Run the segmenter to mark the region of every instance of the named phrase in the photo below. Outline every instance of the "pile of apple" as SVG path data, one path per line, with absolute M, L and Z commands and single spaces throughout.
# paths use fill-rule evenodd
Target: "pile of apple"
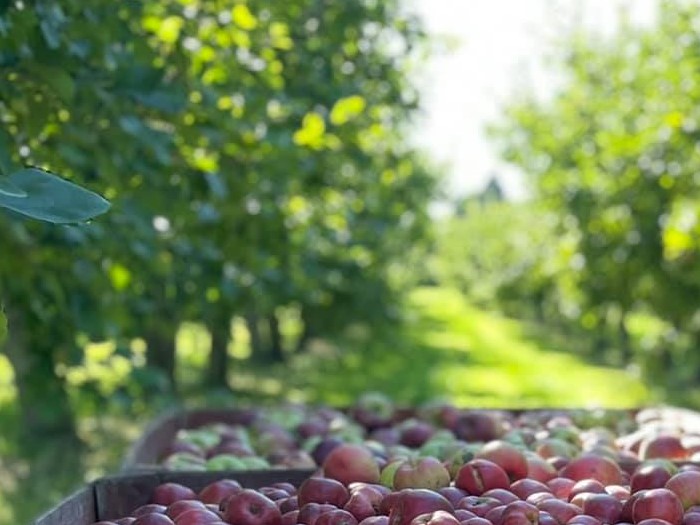
M 644 410 L 635 415 L 626 411 L 582 410 L 567 411 L 546 410 L 515 412 L 511 411 L 460 409 L 448 403 L 430 403 L 409 411 L 400 409 L 382 394 L 369 393 L 362 396 L 346 411 L 323 406 L 288 405 L 272 409 L 257 408 L 242 412 L 241 423 L 236 425 L 217 423 L 196 428 L 180 430 L 161 459 L 161 465 L 168 470 L 242 470 L 276 468 L 317 468 L 333 448 L 345 443 L 366 445 L 379 457 L 400 456 L 433 456 L 444 462 L 459 465 L 491 440 L 507 441 L 526 451 L 529 461 L 549 470 L 558 468 L 567 460 L 585 452 L 603 455 L 623 464 L 633 465 L 644 459 L 662 458 L 678 461 L 700 461 L 700 414 L 676 410 Z
M 668 460 L 646 460 L 629 474 L 607 455 L 590 452 L 557 462 L 535 461 L 521 447 L 501 439 L 489 441 L 461 464 L 444 462 L 432 456 L 397 455 L 386 457 L 365 445 L 341 444 L 328 453 L 319 472 L 308 478 L 297 488 L 283 481 L 255 490 L 242 488 L 236 481 L 228 479 L 213 482 L 198 493 L 178 483 L 163 483 L 155 489 L 150 503 L 135 510 L 132 516 L 95 525 L 479 525 L 700 525 L 700 467 L 690 464 L 679 467 Z

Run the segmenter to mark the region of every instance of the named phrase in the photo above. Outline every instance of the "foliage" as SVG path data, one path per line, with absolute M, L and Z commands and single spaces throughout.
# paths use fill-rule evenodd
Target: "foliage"
M 697 342 L 699 331 L 696 301 L 698 289 L 698 233 L 696 229 L 699 210 L 697 143 L 700 97 L 698 63 L 700 8 L 696 3 L 670 0 L 660 3 L 658 26 L 642 29 L 624 25 L 616 36 L 607 40 L 595 39 L 584 33 L 575 33 L 558 47 L 558 66 L 564 82 L 554 99 L 542 101 L 530 94 L 508 105 L 505 118 L 495 133 L 505 157 L 528 173 L 538 200 L 558 217 L 559 228 L 575 239 L 573 260 L 577 263 L 566 270 L 579 292 L 578 316 L 587 327 L 615 325 L 622 343 L 623 361 L 630 358 L 628 319 L 632 312 L 651 313 L 670 325 L 668 336 L 651 347 L 637 349 L 636 358 L 653 370 L 683 362 L 682 380 L 693 380 L 700 372 L 700 362 L 692 344 L 671 352 L 673 339 L 680 343 L 679 334 L 684 332 Z
M 112 339 L 123 356 L 129 358 L 131 340 L 142 336 L 148 345 L 146 360 L 164 376 L 145 380 L 159 386 L 173 374 L 175 332 L 183 321 L 199 321 L 226 341 L 232 314 L 273 322 L 282 307 L 299 310 L 309 333 L 335 332 L 354 322 L 371 322 L 390 317 L 410 275 L 403 268 L 428 237 L 427 205 L 435 191 L 436 179 L 420 153 L 407 144 L 406 133 L 419 102 L 411 80 L 427 48 L 422 25 L 397 2 L 237 1 L 192 2 L 171 0 L 125 1 L 117 6 L 97 0 L 14 2 L 0 12 L 0 161 L 9 166 L 31 165 L 61 174 L 70 181 L 104 194 L 114 206 L 98 223 L 53 229 L 8 218 L 10 230 L 2 248 L 15 256 L 0 260 L 0 283 L 13 333 L 5 349 L 23 385 L 24 409 L 43 399 L 61 403 L 64 378 L 54 375 L 83 361 L 83 342 Z M 40 278 L 31 270 L 42 267 Z

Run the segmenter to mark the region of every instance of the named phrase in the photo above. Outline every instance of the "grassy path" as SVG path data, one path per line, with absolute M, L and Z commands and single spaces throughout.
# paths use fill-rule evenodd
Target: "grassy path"
M 411 309 L 414 316 L 408 327 L 399 333 L 364 334 L 344 340 L 338 347 L 322 346 L 311 355 L 294 359 L 290 368 L 273 370 L 272 379 L 263 380 L 258 374 L 241 374 L 234 381 L 241 389 L 253 385 L 268 389 L 270 394 L 290 393 L 300 398 L 345 404 L 364 389 L 380 390 L 403 401 L 414 402 L 444 395 L 463 405 L 499 407 L 572 406 L 630 407 L 650 403 L 650 394 L 640 381 L 625 371 L 592 365 L 562 348 L 555 348 L 529 337 L 525 325 L 470 306 L 458 292 L 439 288 L 420 288 L 411 294 Z

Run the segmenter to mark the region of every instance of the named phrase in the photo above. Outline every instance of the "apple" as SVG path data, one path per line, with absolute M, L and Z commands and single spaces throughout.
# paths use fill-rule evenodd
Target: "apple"
M 337 509 L 336 506 L 329 504 L 321 504 L 312 502 L 306 504 L 299 508 L 299 513 L 297 519 L 297 523 L 308 525 L 315 525 L 317 518 L 323 514 Z
M 454 482 L 456 487 L 466 491 L 472 495 L 480 495 L 493 488 L 510 489 L 510 482 L 506 470 L 496 463 L 486 459 L 474 459 L 466 463 L 457 471 Z
M 167 516 L 161 513 L 148 513 L 140 516 L 133 522 L 136 525 L 173 525 L 174 522 Z
M 454 516 L 461 522 L 466 520 L 477 516 L 473 513 L 464 509 L 458 509 L 458 508 L 454 510 Z
M 671 524 L 667 521 L 659 518 L 649 518 L 651 519 L 646 519 L 639 522 L 637 525 L 669 525 Z
M 557 498 L 562 499 L 568 500 L 571 490 L 576 483 L 577 482 L 568 478 L 557 477 L 544 483 L 549 487 L 552 492 Z
M 295 496 L 289 496 L 285 499 L 280 499 L 275 502 L 278 507 L 283 514 L 287 513 L 291 511 L 299 509 L 298 502 L 298 498 Z
M 635 492 L 644 489 L 662 488 L 671 477 L 669 470 L 660 464 L 656 463 L 650 464 L 641 464 L 633 473 L 630 479 L 630 491 Z
M 673 460 L 682 460 L 687 458 L 688 452 L 683 445 L 679 435 L 662 434 L 661 435 L 653 436 L 643 440 L 640 446 L 639 455 L 641 459 L 662 458 Z
M 310 477 L 301 484 L 297 492 L 298 502 L 300 509 L 308 503 L 331 504 L 341 509 L 346 504 L 350 497 L 350 493 L 344 484 L 332 478 Z
M 208 503 L 220 504 L 222 500 L 231 495 L 242 490 L 242 487 L 238 481 L 231 479 L 220 479 L 209 484 L 200 491 L 198 497 L 201 502 Z
M 399 430 L 393 427 L 388 427 L 384 428 L 378 428 L 372 431 L 368 436 L 370 440 L 375 441 L 382 444 L 386 446 L 396 445 L 400 443 L 401 434 L 400 434 Z
M 548 499 L 557 499 L 551 492 L 536 492 L 529 495 L 525 500 L 528 503 L 530 503 L 536 506 L 541 502 Z
M 560 457 L 571 458 L 575 456 L 577 452 L 577 447 L 562 439 L 549 437 L 537 441 L 534 447 L 534 451 L 541 457 L 545 459 L 553 457 Z
M 394 489 L 399 490 L 407 488 L 421 488 L 435 490 L 443 487 L 447 487 L 450 483 L 450 477 L 449 473 L 443 464 L 435 458 L 431 457 L 424 457 L 422 458 L 408 459 L 402 462 L 397 468 L 394 474 L 393 483 Z
M 273 501 L 281 500 L 286 499 L 290 496 L 285 490 L 278 488 L 266 486 L 257 489 L 257 493 L 258 492 L 264 495 Z
M 683 517 L 682 525 L 700 525 L 700 512 L 686 512 Z
M 311 452 L 311 455 L 317 465 L 322 465 L 329 453 L 337 447 L 343 444 L 343 441 L 337 437 L 330 436 L 323 439 L 316 444 Z
M 382 515 L 374 516 L 366 518 L 361 521 L 359 525 L 388 525 L 389 521 L 388 516 Z
M 454 515 L 449 512 L 441 510 L 423 514 L 422 514 L 415 517 L 410 523 L 410 525 L 460 525 L 459 520 Z
M 622 485 L 609 485 L 605 487 L 605 492 L 611 495 L 623 503 L 628 500 L 631 494 L 629 487 L 629 485 L 624 486 Z
M 481 495 L 483 497 L 488 497 L 497 499 L 503 503 L 504 505 L 510 503 L 519 499 L 514 493 L 507 489 L 497 488 L 488 490 Z
M 539 517 L 539 509 L 535 506 L 523 501 L 517 501 L 506 505 L 500 517 L 499 524 L 502 525 L 537 525 Z
M 485 411 L 464 411 L 454 419 L 454 425 L 451 429 L 459 439 L 469 442 L 486 442 L 495 440 L 501 437 L 504 432 L 504 426 L 499 416 L 494 413 L 490 413 Z
M 390 398 L 384 394 L 377 392 L 367 392 L 360 395 L 350 410 L 350 415 L 359 423 L 369 430 L 390 425 L 394 412 L 394 406 Z
M 607 524 L 611 524 L 616 523 L 619 519 L 622 511 L 623 503 L 613 496 L 606 494 L 597 493 L 590 496 L 583 501 L 582 509 L 583 513 L 594 517 Z
M 581 509 L 574 505 L 555 498 L 551 498 L 539 502 L 535 504 L 539 510 L 548 512 L 560 525 L 564 525 L 572 518 L 577 515 L 581 514 Z
M 383 497 L 377 493 L 377 497 L 371 499 L 367 492 L 356 492 L 350 494 L 349 499 L 343 507 L 344 510 L 351 513 L 358 521 L 360 521 L 368 517 L 377 515 L 380 503 Z
M 445 498 L 436 492 L 425 489 L 404 489 L 396 493 L 399 495 L 391 509 L 389 515 L 389 525 L 410 525 L 411 521 L 417 516 L 421 514 L 442 510 L 452 512 L 454 509 L 451 503 Z
M 328 454 L 323 463 L 323 472 L 326 477 L 337 480 L 346 485 L 352 482 L 357 482 L 378 483 L 380 479 L 380 471 L 376 460 L 368 449 L 364 446 L 349 444 L 342 444 L 335 448 Z
M 435 430 L 433 426 L 427 422 L 416 419 L 410 419 L 403 421 L 399 427 L 400 433 L 400 444 L 413 448 L 417 448 L 421 446 L 434 434 Z
M 575 516 L 568 521 L 566 525 L 603 525 L 601 521 L 594 517 L 583 514 L 578 514 L 580 515 Z
M 568 499 L 570 500 L 577 495 L 583 493 L 601 493 L 601 494 L 606 492 L 605 487 L 601 482 L 595 479 L 582 479 L 584 480 L 577 481 L 571 488 Z
M 548 462 L 535 454 L 529 453 L 531 454 L 526 454 L 526 458 L 528 469 L 527 478 L 545 483 L 549 480 L 557 477 L 557 470 Z
M 315 525 L 358 525 L 358 520 L 350 513 L 341 509 L 337 509 L 322 514 L 316 519 Z
M 464 497 L 468 495 L 467 492 L 454 486 L 447 486 L 447 487 L 438 488 L 437 492 L 446 498 L 454 507 Z
M 272 487 L 279 488 L 286 491 L 290 496 L 292 496 L 296 495 L 297 491 L 296 487 L 292 484 L 288 482 L 276 482 L 271 484 Z
M 282 513 L 274 502 L 262 494 L 252 489 L 243 489 L 243 490 L 227 498 L 224 513 L 224 521 L 238 525 L 280 525 Z
M 680 525 L 683 517 L 684 511 L 681 501 L 675 493 L 668 489 L 662 488 L 645 490 L 635 501 L 632 510 L 632 517 L 635 524 L 643 520 L 653 518 L 657 518 L 665 520 L 674 525 Z
M 176 520 L 178 516 L 184 512 L 194 509 L 198 509 L 202 510 L 207 508 L 205 504 L 201 501 L 196 499 L 188 499 L 186 500 L 179 500 L 174 502 L 167 507 L 165 513 L 167 516 L 173 520 Z
M 527 478 L 523 478 L 515 481 L 510 485 L 510 491 L 524 501 L 530 495 L 539 492 L 551 492 L 550 488 L 542 482 Z
M 476 517 L 468 518 L 470 519 L 460 521 L 460 525 L 493 525 L 493 523 L 487 519 L 482 517 L 474 516 Z
M 298 517 L 299 511 L 297 510 L 292 510 L 282 514 L 280 524 L 281 525 L 296 525 Z
M 500 525 L 502 516 L 505 509 L 507 505 L 502 505 L 495 507 L 491 508 L 482 516 L 478 516 L 484 518 L 492 523 Z
M 147 504 L 139 507 L 133 511 L 132 516 L 137 518 L 145 514 L 155 513 L 159 513 L 164 514 L 167 508 L 166 506 L 157 504 Z
M 187 510 L 178 515 L 174 520 L 175 525 L 207 525 L 221 520 L 221 516 L 218 514 L 206 508 L 202 509 L 193 509 Z M 155 523 L 152 525 L 161 525 Z
M 622 473 L 617 463 L 611 459 L 601 456 L 585 453 L 573 459 L 560 471 L 560 476 L 569 478 L 578 481 L 591 478 L 599 481 L 604 485 L 622 483 Z
M 548 513 L 544 511 L 539 511 L 537 521 L 538 525 L 559 525 L 559 523 L 553 516 Z
M 151 503 L 154 503 L 167 506 L 176 501 L 186 499 L 195 499 L 197 496 L 195 492 L 190 488 L 180 484 L 171 482 L 158 485 L 154 490 L 151 499 Z
M 694 505 L 700 505 L 700 472 L 688 470 L 676 474 L 669 478 L 665 484 L 665 488 L 669 489 L 677 495 L 685 510 Z
M 522 451 L 515 446 L 503 440 L 496 440 L 486 443 L 476 455 L 477 458 L 485 459 L 497 464 L 506 472 L 511 482 L 526 477 L 528 472 L 528 466 L 526 458 Z
M 472 512 L 478 516 L 484 517 L 488 511 L 496 507 L 503 506 L 504 504 L 496 498 L 472 495 L 474 496 L 467 496 L 458 502 L 457 507 Z

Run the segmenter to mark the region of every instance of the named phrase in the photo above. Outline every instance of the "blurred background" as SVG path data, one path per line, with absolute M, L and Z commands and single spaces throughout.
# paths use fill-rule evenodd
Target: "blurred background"
M 440 397 L 474 407 L 596 406 L 631 407 L 663 402 L 698 408 L 700 369 L 700 152 L 700 3 L 695 1 L 397 0 L 123 0 L 12 0 L 0 3 L 0 171 L 6 175 L 19 166 L 40 166 L 104 195 L 113 203 L 110 212 L 83 226 L 52 226 L 0 212 L 0 295 L 10 330 L 0 352 L 0 523 L 26 522 L 86 481 L 117 469 L 126 449 L 150 419 L 172 406 L 231 406 L 238 402 L 303 401 L 346 405 L 365 390 L 382 390 L 404 404 Z

